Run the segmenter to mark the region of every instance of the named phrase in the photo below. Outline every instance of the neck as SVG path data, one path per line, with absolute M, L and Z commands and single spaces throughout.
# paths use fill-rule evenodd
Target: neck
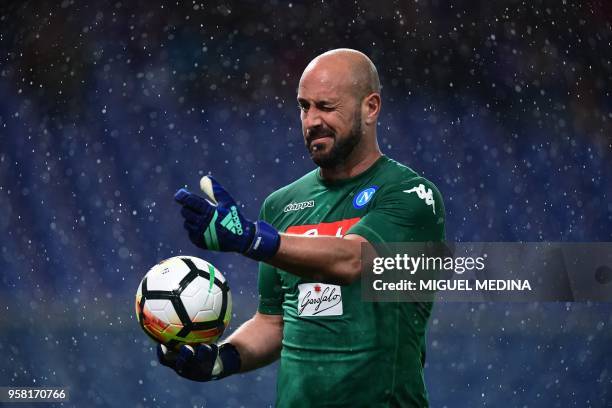
M 375 145 L 362 149 L 355 149 L 345 162 L 331 168 L 320 168 L 320 176 L 325 180 L 332 181 L 350 178 L 359 175 L 371 167 L 382 155 L 377 143 Z

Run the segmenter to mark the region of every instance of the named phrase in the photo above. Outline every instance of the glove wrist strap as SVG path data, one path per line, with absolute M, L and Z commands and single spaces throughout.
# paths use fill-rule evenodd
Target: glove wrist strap
M 253 240 L 249 248 L 245 251 L 245 255 L 257 261 L 264 261 L 274 256 L 278 250 L 280 243 L 280 237 L 278 231 L 271 225 L 263 221 L 259 220 L 255 223 L 256 229 Z
M 219 346 L 218 357 L 221 361 L 223 369 L 219 375 L 213 377 L 213 379 L 220 379 L 236 373 L 240 371 L 241 364 L 241 360 L 240 355 L 237 349 L 233 344 L 229 343 L 225 343 Z

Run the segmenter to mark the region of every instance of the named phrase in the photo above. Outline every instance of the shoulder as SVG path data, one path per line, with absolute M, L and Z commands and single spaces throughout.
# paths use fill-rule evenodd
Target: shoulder
M 399 179 L 404 180 L 408 180 L 414 178 L 419 177 L 419 174 L 414 170 L 408 166 L 401 163 L 384 155 L 382 165 L 379 169 L 379 176 L 381 176 L 385 179 L 391 181 L 395 181 Z
M 385 206 L 391 206 L 408 214 L 419 217 L 425 217 L 437 222 L 444 218 L 444 205 L 441 193 L 435 184 L 428 179 L 420 175 L 409 167 L 390 159 L 389 158 L 383 170 L 385 173 L 384 178 L 384 183 L 381 183 L 380 190 L 377 194 L 378 205 Z
M 431 188 L 432 191 L 439 194 L 439 190 L 433 182 L 422 176 L 411 168 L 392 159 L 387 157 L 386 156 L 384 164 L 379 171 L 379 177 L 381 180 L 381 187 L 386 190 L 391 191 L 396 191 L 401 189 L 417 187 L 422 184 L 424 188 Z

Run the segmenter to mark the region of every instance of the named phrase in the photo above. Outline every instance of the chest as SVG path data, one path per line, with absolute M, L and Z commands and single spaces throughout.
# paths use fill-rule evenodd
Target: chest
M 379 186 L 368 184 L 362 184 L 350 188 L 334 189 L 316 189 L 291 196 L 283 203 L 282 212 L 276 218 L 274 224 L 280 231 L 293 234 L 312 236 L 332 236 L 341 237 L 347 234 L 351 227 L 357 223 L 370 211 L 374 208 L 376 193 Z M 280 277 L 286 294 L 292 299 L 297 301 L 298 288 L 305 280 L 292 274 L 279 270 Z
M 318 235 L 335 236 L 340 237 L 346 235 L 347 231 L 363 217 L 374 205 L 376 192 L 378 187 L 373 185 L 356 185 L 358 186 L 333 189 L 318 188 L 305 192 L 301 192 L 289 197 L 276 209 L 277 213 L 274 224 L 280 231 L 294 234 L 314 236 Z

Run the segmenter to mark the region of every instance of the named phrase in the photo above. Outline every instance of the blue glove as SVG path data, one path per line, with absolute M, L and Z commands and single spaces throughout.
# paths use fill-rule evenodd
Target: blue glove
M 238 252 L 258 261 L 269 259 L 277 253 L 280 243 L 280 237 L 277 230 L 269 224 L 261 220 L 254 222 L 247 219 L 241 214 L 234 200 L 214 178 L 205 175 L 200 182 L 200 187 L 206 195 L 207 199 L 191 193 L 185 189 L 178 190 L 174 197 L 177 202 L 182 205 L 181 214 L 185 220 L 184 227 L 188 232 L 190 240 L 198 247 L 209 250 Z
M 239 372 L 241 364 L 240 356 L 238 350 L 230 343 L 226 343 L 219 346 L 216 344 L 201 344 L 194 347 L 186 345 L 182 346 L 178 353 L 169 349 L 165 346 L 160 344 L 157 348 L 158 361 L 163 365 L 172 368 L 179 375 L 190 380 L 203 382 L 222 378 L 235 373 Z

